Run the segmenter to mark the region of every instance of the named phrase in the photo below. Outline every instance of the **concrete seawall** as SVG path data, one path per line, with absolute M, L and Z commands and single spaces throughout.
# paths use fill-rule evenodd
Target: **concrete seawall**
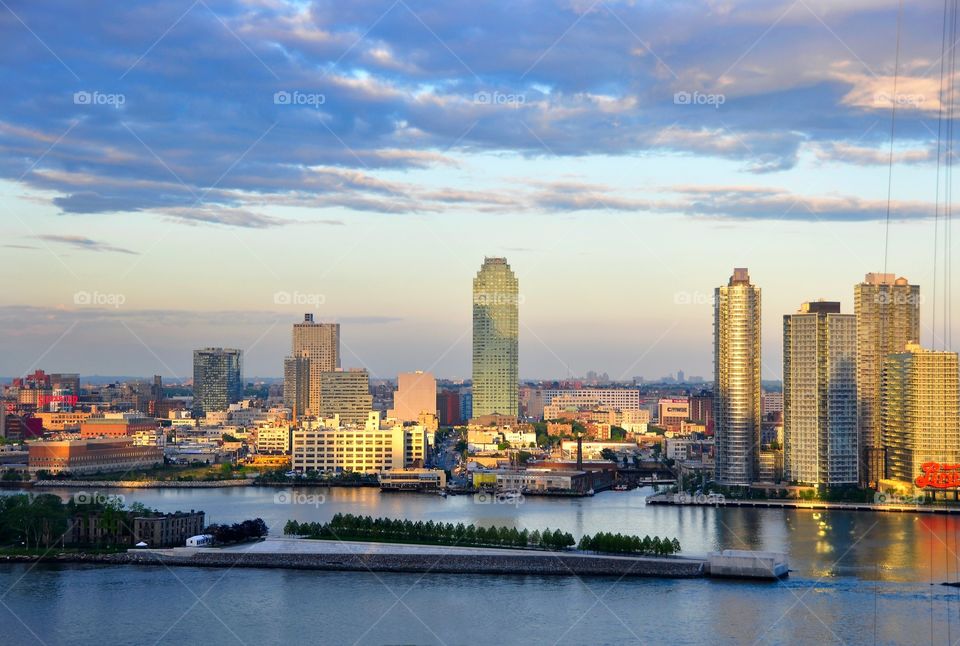
M 387 550 L 365 553 L 344 549 L 319 553 L 288 553 L 176 548 L 172 550 L 136 550 L 115 554 L 50 554 L 43 558 L 20 556 L 0 557 L 0 562 L 88 563 L 115 565 L 230 568 L 235 567 L 341 571 L 469 574 L 486 575 L 530 575 L 689 578 L 706 576 L 706 565 L 704 560 L 605 556 L 552 552 L 528 552 L 490 549 L 488 553 L 471 553 L 427 551 L 421 554 L 408 551 L 392 553 Z
M 479 574 L 614 576 L 681 578 L 704 576 L 704 562 L 695 560 L 682 560 L 569 556 L 559 553 L 549 555 L 507 554 L 484 555 L 476 554 L 357 554 L 353 553 L 313 554 L 246 553 L 238 552 L 206 552 L 189 556 L 176 556 L 129 552 L 124 562 L 143 565 L 157 564 L 202 567 L 232 567 L 424 573 Z

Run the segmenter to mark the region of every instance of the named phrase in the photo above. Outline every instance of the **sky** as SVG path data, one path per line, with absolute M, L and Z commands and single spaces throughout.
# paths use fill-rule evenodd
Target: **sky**
M 280 376 L 293 324 L 310 311 L 317 320 L 341 322 L 342 363 L 384 378 L 420 368 L 451 379 L 470 377 L 471 280 L 486 256 L 506 256 L 520 283 L 520 377 L 559 378 L 597 370 L 618 379 L 674 373 L 712 377 L 712 291 L 737 267 L 747 267 L 763 298 L 763 379 L 781 377 L 782 317 L 814 298 L 838 299 L 851 314 L 853 286 L 870 271 L 891 271 L 921 285 L 923 343 L 942 346 L 944 303 L 944 231 L 933 218 L 947 182 L 938 182 L 938 135 L 950 121 L 941 111 L 942 5 L 908 2 L 898 23 L 897 0 L 515 1 L 511 2 L 214 0 L 108 3 L 1 1 L 0 6 L 0 252 L 5 278 L 0 289 L 0 375 L 15 376 L 40 368 L 50 371 L 190 378 L 192 349 L 207 346 L 241 347 L 247 376 Z

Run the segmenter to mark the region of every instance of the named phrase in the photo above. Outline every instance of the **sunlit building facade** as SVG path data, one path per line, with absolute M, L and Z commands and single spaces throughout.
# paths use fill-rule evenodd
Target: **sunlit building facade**
M 472 413 L 473 418 L 496 413 L 516 417 L 519 411 L 518 392 L 519 386 L 518 361 L 519 283 L 505 258 L 486 258 L 473 283 L 473 349 L 472 364 L 473 368 Z
M 716 450 L 716 479 L 722 485 L 747 485 L 754 481 L 758 472 L 761 425 L 761 289 L 751 284 L 747 268 L 736 268 L 727 285 L 715 288 L 714 311 L 714 363 L 715 385 L 714 397 Z
M 324 372 L 320 373 L 320 418 L 331 418 L 338 414 L 341 423 L 347 426 L 364 424 L 372 407 L 372 396 L 370 391 L 369 376 L 366 370 L 360 369 L 352 369 Z
M 294 324 L 292 338 L 292 353 L 285 363 L 285 373 L 284 398 L 292 403 L 297 403 L 296 394 L 306 392 L 306 406 L 298 406 L 298 416 L 309 415 L 320 415 L 321 403 L 321 373 L 335 371 L 340 368 L 340 325 L 336 323 L 319 323 L 314 321 L 313 314 L 306 313 L 303 322 Z M 307 384 L 296 381 L 288 386 L 286 379 L 288 361 L 291 376 L 295 381 L 306 370 Z M 301 359 L 300 365 L 290 359 Z
M 48 441 L 38 441 L 29 443 L 28 470 L 35 475 L 39 470 L 51 473 L 89 474 L 127 471 L 129 470 L 150 468 L 163 463 L 164 459 L 162 450 L 156 446 L 137 445 L 132 438 L 94 438 Z
M 858 405 L 861 464 L 860 474 L 863 484 L 875 483 L 882 477 L 885 461 L 879 412 L 881 400 L 881 375 L 886 355 L 903 352 L 909 342 L 919 342 L 919 286 L 909 284 L 908 279 L 888 273 L 868 273 L 863 282 L 854 286 L 854 301 L 857 324 L 857 363 Z
M 688 398 L 661 398 L 658 402 L 658 425 L 670 432 L 674 433 L 679 432 L 682 423 L 690 419 L 690 406 Z
M 422 413 L 437 415 L 437 389 L 435 376 L 428 372 L 417 371 L 412 373 L 402 373 L 398 375 L 397 388 L 393 396 L 393 408 L 388 410 L 387 417 L 407 422 L 418 422 Z
M 840 303 L 819 301 L 803 304 L 796 314 L 784 316 L 783 351 L 784 475 L 788 481 L 813 485 L 839 486 L 857 483 L 859 461 L 856 374 L 856 317 L 840 313 Z
M 904 352 L 889 355 L 884 363 L 881 380 L 881 406 L 879 411 L 881 438 L 886 449 L 886 477 L 904 484 L 913 484 L 923 472 L 922 465 L 931 462 L 950 465 L 960 464 L 960 377 L 957 353 L 926 350 L 915 344 L 908 344 Z
M 369 473 L 423 466 L 429 447 L 427 432 L 421 425 L 382 424 L 378 412 L 370 412 L 362 429 L 347 429 L 329 424 L 307 424 L 305 428 L 294 430 L 292 434 L 292 469 L 299 472 L 315 471 L 320 472 L 348 472 Z

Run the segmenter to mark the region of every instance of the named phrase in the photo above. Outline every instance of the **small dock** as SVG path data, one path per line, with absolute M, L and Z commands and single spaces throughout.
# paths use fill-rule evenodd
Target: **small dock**
M 710 552 L 707 556 L 707 564 L 706 571 L 708 576 L 718 578 L 762 579 L 778 579 L 785 578 L 789 572 L 789 566 L 787 557 L 784 553 L 745 550 L 725 550 L 721 552 Z

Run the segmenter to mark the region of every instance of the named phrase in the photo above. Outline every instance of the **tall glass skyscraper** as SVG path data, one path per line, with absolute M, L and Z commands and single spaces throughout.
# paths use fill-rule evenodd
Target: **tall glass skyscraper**
M 758 476 L 761 433 L 761 293 L 759 288 L 751 284 L 747 268 L 736 268 L 727 285 L 715 288 L 714 311 L 714 365 L 715 381 L 714 404 L 716 457 L 715 462 L 717 482 L 724 485 L 749 485 Z
M 212 348 L 194 350 L 193 365 L 193 384 L 194 396 L 192 409 L 195 416 L 202 416 L 211 411 L 226 410 L 231 403 L 239 402 L 243 395 L 242 368 L 242 351 L 238 349 Z
M 881 374 L 887 355 L 904 352 L 908 343 L 919 342 L 919 286 L 909 284 L 908 279 L 888 273 L 868 273 L 863 282 L 854 287 L 855 314 L 857 321 L 857 369 L 860 447 L 862 455 L 861 479 L 864 484 L 876 483 L 885 476 L 885 456 L 880 419 L 881 391 Z
M 519 412 L 518 393 L 519 384 L 518 365 L 518 329 L 519 283 L 505 258 L 491 258 L 487 257 L 473 281 L 473 375 L 472 418 L 495 413 L 515 417 Z
M 784 316 L 783 350 L 784 452 L 785 475 L 787 480 L 806 484 L 834 486 L 857 484 L 859 463 L 856 373 L 856 318 L 852 315 L 840 314 L 840 302 L 817 301 L 803 304 L 796 314 Z

